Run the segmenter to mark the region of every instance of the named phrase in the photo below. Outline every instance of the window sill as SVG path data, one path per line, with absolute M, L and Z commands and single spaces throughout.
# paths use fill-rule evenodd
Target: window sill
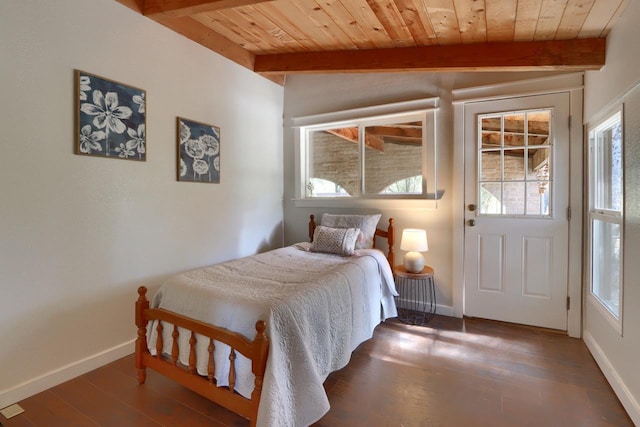
M 433 210 L 437 209 L 438 199 L 395 199 L 341 198 L 325 198 L 303 199 L 291 199 L 297 208 L 314 208 L 318 207 L 341 208 L 366 208 L 389 209 L 414 209 Z
M 594 308 L 596 312 L 600 313 L 600 314 L 619 335 L 622 336 L 622 320 L 617 318 L 605 307 L 602 304 L 599 300 L 590 293 L 588 294 L 587 299 L 590 305 Z

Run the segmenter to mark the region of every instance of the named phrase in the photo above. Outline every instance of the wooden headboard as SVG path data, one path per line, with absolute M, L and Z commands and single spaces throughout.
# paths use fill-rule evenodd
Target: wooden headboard
M 387 252 L 387 259 L 389 263 L 392 268 L 394 267 L 394 247 L 393 249 L 394 241 L 394 221 L 391 217 L 388 222 L 388 226 L 386 230 L 378 228 L 376 229 L 373 242 L 373 247 L 377 249 L 376 236 L 387 240 L 388 249 Z M 313 243 L 313 237 L 316 226 L 314 215 L 310 215 L 309 228 L 309 241 Z

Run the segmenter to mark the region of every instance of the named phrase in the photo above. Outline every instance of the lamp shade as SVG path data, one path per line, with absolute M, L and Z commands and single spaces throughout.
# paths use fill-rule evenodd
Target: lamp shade
M 427 234 L 425 230 L 419 229 L 404 229 L 403 231 L 400 248 L 402 250 L 412 252 L 424 252 L 428 251 L 428 247 Z

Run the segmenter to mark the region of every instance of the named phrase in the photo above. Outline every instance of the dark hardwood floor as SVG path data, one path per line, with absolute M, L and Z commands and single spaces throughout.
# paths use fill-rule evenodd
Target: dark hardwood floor
M 330 375 L 325 384 L 331 403 L 331 411 L 315 425 L 319 427 L 362 426 L 430 427 L 469 426 L 634 426 L 582 341 L 548 331 L 487 321 L 436 316 L 426 327 L 408 326 L 394 320 L 378 326 L 374 338 L 359 346 L 347 367 Z M 20 402 L 26 412 L 8 420 L 0 418 L 5 427 L 24 426 L 247 426 L 249 422 L 149 370 L 146 384 L 138 387 L 132 355 L 117 361 Z

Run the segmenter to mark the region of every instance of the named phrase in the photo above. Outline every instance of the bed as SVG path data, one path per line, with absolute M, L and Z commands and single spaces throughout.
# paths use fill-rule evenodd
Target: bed
M 385 230 L 376 228 L 380 215 L 324 215 L 318 227 L 312 214 L 309 223 L 310 241 L 176 275 L 166 280 L 151 300 L 147 298 L 147 289 L 141 285 L 135 305 L 135 318 L 138 334 L 135 346 L 135 361 L 140 385 L 146 381 L 146 368 L 154 370 L 250 420 L 250 426 L 307 426 L 319 420 L 330 408 L 322 383 L 330 373 L 346 366 L 354 349 L 372 336 L 374 328 L 381 322 L 397 315 L 394 299 L 396 293 L 391 270 L 393 263 L 393 218 Z M 376 239 L 387 241 L 387 255 L 376 249 Z

